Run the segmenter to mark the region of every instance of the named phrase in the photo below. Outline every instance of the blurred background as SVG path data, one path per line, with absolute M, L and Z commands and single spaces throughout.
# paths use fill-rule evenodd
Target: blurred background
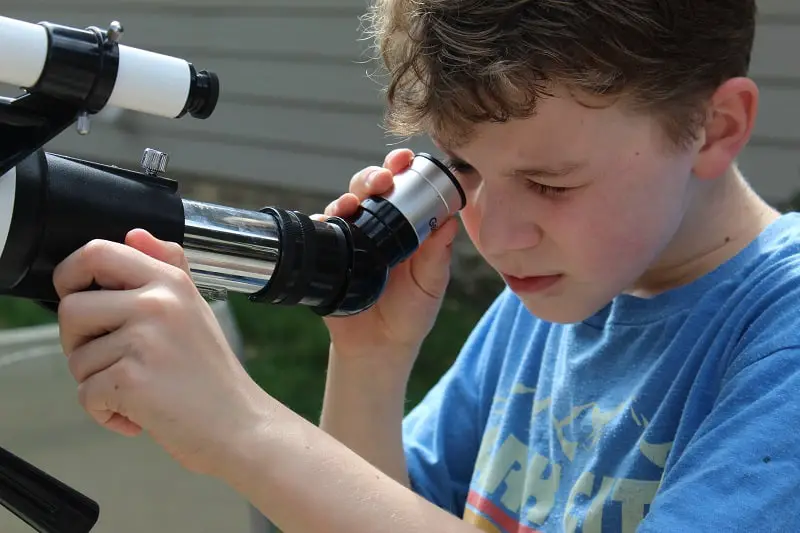
M 360 21 L 368 0 L 34 0 L 0 0 L 0 15 L 32 22 L 47 21 L 63 25 L 105 27 L 115 19 L 125 28 L 121 43 L 182 58 L 221 76 L 222 92 L 216 112 L 207 120 L 183 119 L 173 121 L 110 108 L 94 118 L 90 135 L 84 137 L 69 129 L 46 146 L 46 150 L 137 169 L 144 148 L 154 148 L 171 155 L 167 175 L 180 181 L 183 197 L 247 208 L 275 205 L 314 214 L 345 190 L 352 174 L 365 166 L 381 163 L 386 152 L 398 145 L 437 153 L 429 141 L 387 138 L 381 129 L 382 97 Z M 53 314 L 30 303 L 0 297 L 0 444 L 100 501 L 102 518 L 94 531 L 122 533 L 138 531 L 248 532 L 269 530 L 269 525 L 227 488 L 181 470 L 144 438 L 124 440 L 96 427 L 80 409 L 58 343 Z M 751 72 L 763 94 L 754 137 L 739 163 L 757 191 L 782 210 L 799 205 L 800 177 L 800 4 L 795 0 L 759 0 L 760 18 Z M 304 309 L 258 306 L 236 296 L 216 307 L 247 369 L 266 390 L 315 423 L 319 414 L 327 352 L 327 333 L 318 317 Z M 407 407 L 411 408 L 451 363 L 470 330 L 502 285 L 475 255 L 468 241 L 459 239 L 450 294 L 412 376 Z M 0 532 L 26 532 L 31 530 L 0 508 Z M 19 88 L 0 85 L 0 96 L 17 96 Z

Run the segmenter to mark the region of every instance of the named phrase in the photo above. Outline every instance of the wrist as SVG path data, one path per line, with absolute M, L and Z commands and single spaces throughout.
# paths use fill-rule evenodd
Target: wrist
M 343 351 L 331 343 L 329 351 L 328 370 L 329 375 L 346 377 L 348 381 L 355 381 L 364 382 L 365 386 L 386 387 L 393 389 L 400 387 L 405 388 L 410 376 L 419 350 L 412 347 L 380 348 L 356 354 L 351 352 Z

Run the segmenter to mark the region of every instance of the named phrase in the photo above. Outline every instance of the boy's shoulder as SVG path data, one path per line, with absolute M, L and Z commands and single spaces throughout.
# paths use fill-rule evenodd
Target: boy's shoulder
M 790 212 L 784 214 L 763 231 L 755 240 L 712 279 L 717 287 L 709 292 L 706 305 L 717 305 L 718 313 L 726 317 L 730 330 L 737 333 L 731 336 L 737 353 L 741 354 L 734 366 L 747 365 L 766 356 L 783 350 L 800 348 L 800 315 L 797 311 L 800 300 L 800 213 Z

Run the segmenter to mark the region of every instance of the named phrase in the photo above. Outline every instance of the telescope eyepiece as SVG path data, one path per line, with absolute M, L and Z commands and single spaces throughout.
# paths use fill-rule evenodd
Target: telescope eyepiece
M 184 115 L 188 112 L 192 117 L 199 119 L 205 119 L 209 118 L 216 108 L 219 99 L 220 91 L 220 85 L 218 76 L 215 73 L 204 70 L 197 72 L 193 64 L 189 63 L 190 75 L 190 83 L 189 94 L 187 98 L 186 106 L 179 116 L 180 117 Z

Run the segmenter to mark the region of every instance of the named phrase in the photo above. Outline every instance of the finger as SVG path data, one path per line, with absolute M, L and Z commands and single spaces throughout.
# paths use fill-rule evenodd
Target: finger
M 82 383 L 94 375 L 107 369 L 126 357 L 138 359 L 140 357 L 130 340 L 130 336 L 121 331 L 118 331 L 87 342 L 70 354 L 67 363 L 69 371 L 77 383 Z
M 142 432 L 142 428 L 127 418 L 117 413 L 111 413 L 111 416 L 106 421 L 101 423 L 104 427 L 124 436 L 134 437 L 138 435 Z M 110 412 L 106 411 L 97 413 L 99 417 L 103 418 Z
M 392 174 L 396 174 L 408 167 L 411 163 L 415 155 L 414 152 L 409 149 L 401 148 L 403 149 L 395 149 L 388 153 L 384 161 L 383 167 L 387 168 Z
M 93 375 L 78 386 L 78 395 L 79 403 L 94 420 L 102 426 L 126 436 L 134 436 L 140 432 L 142 428 L 128 418 L 120 410 L 121 383 L 125 380 L 126 369 L 122 362 L 118 362 L 107 370 Z
M 93 240 L 70 255 L 56 266 L 53 275 L 53 283 L 60 298 L 87 288 L 94 282 L 106 289 L 132 289 L 141 287 L 152 281 L 168 274 L 171 267 L 125 244 L 102 240 Z
M 444 293 L 450 280 L 450 262 L 452 255 L 452 245 L 459 229 L 458 219 L 452 218 L 434 232 L 429 237 L 412 257 L 409 267 L 412 278 L 422 291 L 435 298 L 440 298 Z
M 360 203 L 360 201 L 358 197 L 351 193 L 346 193 L 326 207 L 324 214 L 328 216 L 332 216 L 347 217 L 354 213 L 357 209 Z
M 120 329 L 133 317 L 133 303 L 137 293 L 128 291 L 91 291 L 71 293 L 62 298 L 58 307 L 59 336 L 63 352 L 69 357 L 86 343 L 96 338 Z
M 364 169 L 354 175 L 351 179 L 349 186 L 349 192 L 357 197 L 361 202 L 369 196 L 382 194 L 389 190 L 393 184 L 393 173 L 386 168 L 372 166 Z
M 188 262 L 183 249 L 178 243 L 166 241 L 157 238 L 147 231 L 143 229 L 134 229 L 127 233 L 125 240 L 126 244 L 153 258 L 179 268 L 188 274 L 190 273 Z

